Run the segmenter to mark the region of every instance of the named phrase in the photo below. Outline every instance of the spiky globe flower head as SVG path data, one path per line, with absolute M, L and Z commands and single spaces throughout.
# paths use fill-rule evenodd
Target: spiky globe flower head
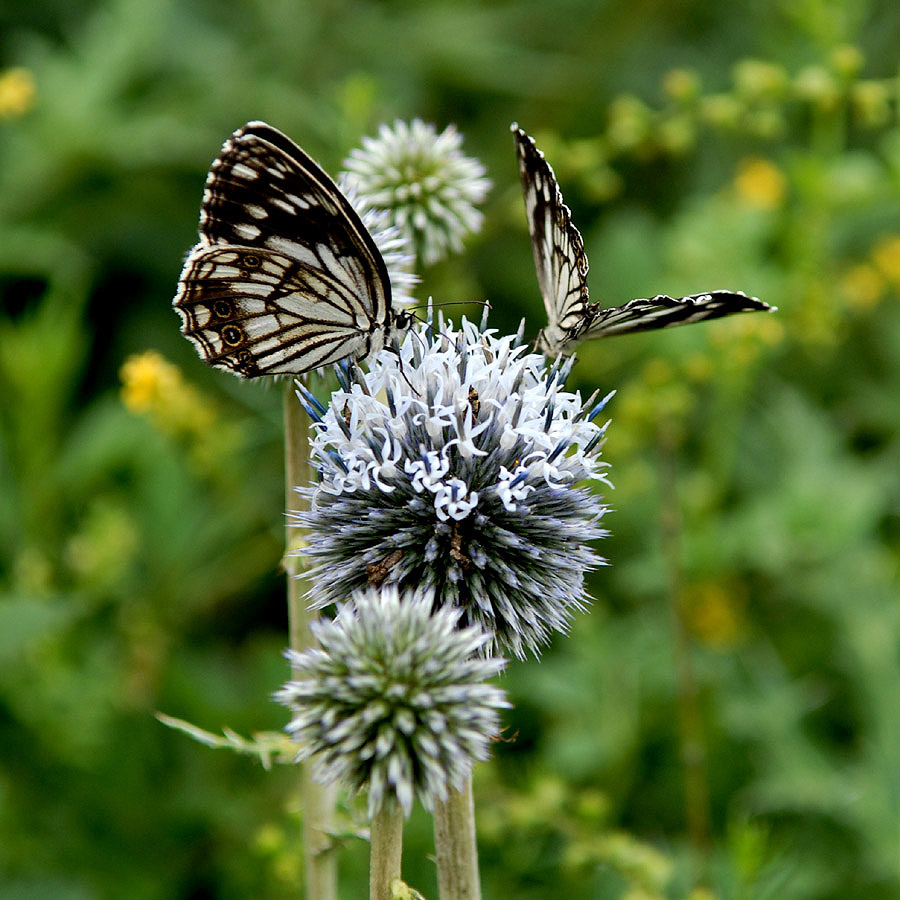
M 316 426 L 310 455 L 320 477 L 317 486 L 299 490 L 309 499 L 309 510 L 292 514 L 307 529 L 305 553 L 312 559 L 310 600 L 317 609 L 341 601 L 349 590 L 386 583 L 433 588 L 436 605 L 462 608 L 461 624 L 476 624 L 493 634 L 496 646 L 519 657 L 547 642 L 551 633 L 567 629 L 573 611 L 585 608 L 584 572 L 602 562 L 588 543 L 606 533 L 597 524 L 605 509 L 598 496 L 578 483 L 586 479 L 605 481 L 599 451 L 605 428 L 591 422 L 605 401 L 593 407 L 562 387 L 570 364 L 548 368 L 544 356 L 528 352 L 519 335 L 500 337 L 463 319 L 462 326 L 424 324 L 407 335 L 396 352 L 380 351 L 365 373 L 355 366 L 343 369 L 343 383 L 326 409 L 301 385 L 300 394 Z
M 478 655 L 490 638 L 477 627 L 458 628 L 459 611 L 444 607 L 432 612 L 435 596 L 425 588 L 400 595 L 395 585 L 355 593 L 351 603 L 339 605 L 335 620 L 321 619 L 311 625 L 318 646 L 301 652 L 287 651 L 295 676 L 275 696 L 294 713 L 286 729 L 299 746 L 298 759 L 312 758 L 314 778 L 325 783 L 341 782 L 355 792 L 368 790 L 368 814 L 371 819 L 386 805 L 398 804 L 408 818 L 415 797 L 429 810 L 436 800 L 446 800 L 448 788 L 462 789 L 475 761 L 487 758 L 491 740 L 499 734 L 499 710 L 509 706 L 501 689 L 483 682 L 502 671 L 504 661 Z
M 449 250 L 460 251 L 464 237 L 481 229 L 482 215 L 475 206 L 482 202 L 491 185 L 479 160 L 465 156 L 461 150 L 462 138 L 452 125 L 439 134 L 432 124 L 415 119 L 410 124 L 397 119 L 392 127 L 381 124 L 377 138 L 364 137 L 362 148 L 353 150 L 344 164 L 350 181 L 354 183 L 357 191 L 371 205 L 387 210 L 392 220 L 409 238 L 423 263 L 430 264 L 444 257 Z

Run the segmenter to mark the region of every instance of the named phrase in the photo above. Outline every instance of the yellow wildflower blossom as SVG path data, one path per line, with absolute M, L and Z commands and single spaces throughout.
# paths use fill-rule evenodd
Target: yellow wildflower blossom
M 33 108 L 36 95 L 36 87 L 33 75 L 28 69 L 21 67 L 8 69 L 0 74 L 0 119 L 10 119 L 22 116 Z
M 201 437 L 207 434 L 215 418 L 215 413 L 207 398 L 203 397 L 194 386 L 184 382 L 180 370 L 156 351 L 150 350 L 140 354 L 129 357 L 121 367 L 120 376 L 122 383 L 121 395 L 124 405 L 134 413 L 147 415 L 156 426 L 166 433 L 185 436 L 193 435 Z
M 851 306 L 861 309 L 871 308 L 880 300 L 885 288 L 885 278 L 875 267 L 867 263 L 860 263 L 852 267 L 843 275 L 842 286 Z
M 182 381 L 180 371 L 155 351 L 151 350 L 138 355 L 130 356 L 121 367 L 120 376 L 122 383 L 121 397 L 126 407 L 134 413 L 145 413 L 158 410 L 180 387 Z
M 895 287 L 900 285 L 900 235 L 887 235 L 879 240 L 873 249 L 871 255 L 873 263 L 879 272 Z
M 770 161 L 759 157 L 749 157 L 740 161 L 734 183 L 738 196 L 749 206 L 766 210 L 775 209 L 782 205 L 786 191 L 787 181 L 781 170 Z

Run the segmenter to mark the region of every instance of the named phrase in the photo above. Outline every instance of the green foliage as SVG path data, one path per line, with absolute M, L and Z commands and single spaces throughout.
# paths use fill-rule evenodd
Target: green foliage
M 296 5 L 279 0 L 191 3 L 96 0 L 75 10 L 41 2 L 0 16 L 0 443 L 0 899 L 294 898 L 301 880 L 295 774 L 287 765 L 265 770 L 250 756 L 213 752 L 154 719 L 157 710 L 227 737 L 281 729 L 286 716 L 269 698 L 286 675 L 279 392 L 202 369 L 168 308 L 184 252 L 192 242 L 205 169 L 224 138 L 244 120 L 261 117 L 284 129 L 333 172 L 359 137 L 396 116 L 457 123 L 496 184 L 483 232 L 464 255 L 429 270 L 419 295 L 445 301 L 491 299 L 493 326 L 536 332 L 542 321 L 508 125 L 517 119 L 548 153 L 588 245 L 593 298 L 609 301 L 722 287 L 745 290 L 779 306 L 779 313 L 585 345 L 574 374 L 584 390 L 617 388 L 606 452 L 616 487 L 604 551 L 613 565 L 593 577 L 594 609 L 540 661 L 512 665 L 503 681 L 515 704 L 494 762 L 476 774 L 485 895 L 493 898 L 900 899 L 900 604 L 900 139 L 897 74 L 900 16 L 890 3 L 862 0 L 660 4 L 357 2 Z M 410 886 L 434 898 L 428 817 L 412 816 L 403 871 Z M 353 810 L 338 840 L 344 897 L 363 894 L 366 851 Z

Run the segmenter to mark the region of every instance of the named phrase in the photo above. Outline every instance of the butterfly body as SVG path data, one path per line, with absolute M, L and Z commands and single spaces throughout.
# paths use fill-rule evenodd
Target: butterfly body
M 675 298 L 665 295 L 634 299 L 619 307 L 605 308 L 590 300 L 586 281 L 589 267 L 582 236 L 572 221 L 571 212 L 564 202 L 554 172 L 531 137 L 517 126 L 513 125 L 521 178 L 539 285 L 549 322 L 538 338 L 538 347 L 550 356 L 572 352 L 580 340 L 657 329 L 722 317 L 739 312 L 775 310 L 769 304 L 740 292 L 717 290 Z
M 187 255 L 173 304 L 182 319 L 182 330 L 206 362 L 248 378 L 268 374 L 299 374 L 344 358 L 362 358 L 390 344 L 411 326 L 411 316 L 391 306 L 390 278 L 380 251 L 353 206 L 320 167 L 287 137 L 265 123 L 252 122 L 232 134 L 210 169 L 201 207 L 198 244 Z

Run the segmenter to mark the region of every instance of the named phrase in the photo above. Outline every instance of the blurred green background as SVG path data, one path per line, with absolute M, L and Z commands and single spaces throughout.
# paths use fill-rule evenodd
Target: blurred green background
M 205 171 L 228 133 L 248 119 L 263 118 L 288 133 L 332 173 L 362 136 L 397 117 L 456 123 L 494 182 L 484 229 L 463 254 L 428 270 L 419 295 L 440 301 L 491 300 L 493 326 L 536 334 L 542 319 L 509 126 L 517 120 L 548 154 L 588 247 L 593 298 L 610 304 L 659 293 L 738 288 L 779 305 L 779 312 L 586 345 L 572 379 L 584 390 L 617 388 L 606 452 L 615 485 L 603 551 L 612 564 L 592 577 L 593 608 L 537 662 L 513 663 L 503 682 L 515 703 L 494 759 L 475 773 L 486 898 L 900 899 L 900 127 L 898 121 L 900 9 L 893 0 L 529 0 L 515 3 L 240 0 L 5 3 L 0 14 L 0 900 L 187 900 L 298 897 L 301 880 L 295 771 L 200 746 L 155 720 L 157 709 L 209 729 L 280 730 L 286 714 L 268 698 L 286 676 L 280 391 L 205 368 L 181 336 L 170 304 L 184 253 L 193 242 Z M 417 812 L 407 829 L 406 880 L 435 898 L 429 819 Z M 343 898 L 365 895 L 367 845 L 349 836 L 339 850 Z

